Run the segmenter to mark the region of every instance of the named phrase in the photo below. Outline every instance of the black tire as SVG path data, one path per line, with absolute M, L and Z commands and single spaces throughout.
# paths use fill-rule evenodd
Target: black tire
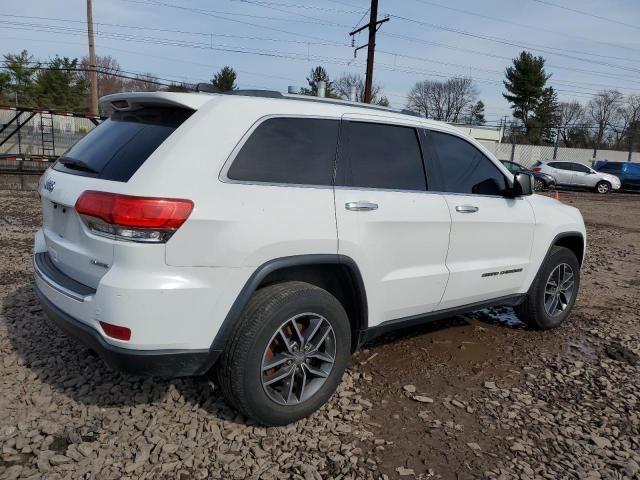
M 547 190 L 545 189 L 547 188 L 545 183 L 541 180 L 537 178 L 534 181 L 534 191 L 539 192 Z
M 536 276 L 524 302 L 515 308 L 516 313 L 521 321 L 533 328 L 546 330 L 558 327 L 569 316 L 574 304 L 579 290 L 580 278 L 580 266 L 574 253 L 565 247 L 553 246 Z M 551 316 L 545 307 L 545 292 L 550 276 L 560 264 L 566 264 L 572 269 L 574 284 L 573 292 L 563 311 Z
M 596 193 L 605 194 L 609 193 L 611 190 L 611 185 L 609 182 L 605 181 L 601 181 L 596 184 L 596 185 L 595 189 Z
M 233 333 L 229 339 L 216 369 L 218 383 L 228 403 L 252 420 L 265 425 L 282 425 L 290 423 L 309 415 L 321 407 L 335 391 L 347 366 L 351 345 L 351 331 L 347 314 L 339 301 L 325 290 L 304 282 L 286 282 L 265 287 L 255 292 L 246 306 Z M 335 358 L 329 374 L 319 388 L 311 397 L 292 405 L 279 404 L 267 394 L 268 387 L 263 386 L 263 359 L 284 322 L 301 314 L 310 312 L 320 316 L 330 324 L 334 333 Z

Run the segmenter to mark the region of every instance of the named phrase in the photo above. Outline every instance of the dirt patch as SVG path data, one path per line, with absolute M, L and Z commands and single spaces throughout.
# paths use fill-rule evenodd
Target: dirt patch
M 640 195 L 597 195 L 590 193 L 561 192 L 561 199 L 580 208 L 588 224 L 589 245 L 578 302 L 569 322 L 553 332 L 537 332 L 524 327 L 510 308 L 489 309 L 398 332 L 378 340 L 353 357 L 352 364 L 338 392 L 320 412 L 291 426 L 267 429 L 248 423 L 223 401 L 210 378 L 168 380 L 131 377 L 112 372 L 103 363 L 48 324 L 31 289 L 31 254 L 33 234 L 40 222 L 38 198 L 34 192 L 0 192 L 0 416 L 0 478 L 293 478 L 297 479 L 424 478 L 463 479 L 480 478 L 640 478 L 640 316 L 637 303 L 640 296 Z

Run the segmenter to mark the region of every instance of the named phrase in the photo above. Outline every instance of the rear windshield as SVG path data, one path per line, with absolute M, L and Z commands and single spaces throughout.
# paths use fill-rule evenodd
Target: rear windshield
M 184 109 L 156 108 L 147 108 L 131 112 L 117 112 L 93 130 L 60 157 L 53 168 L 67 173 L 94 177 L 102 179 L 126 182 L 148 158 L 194 111 Z

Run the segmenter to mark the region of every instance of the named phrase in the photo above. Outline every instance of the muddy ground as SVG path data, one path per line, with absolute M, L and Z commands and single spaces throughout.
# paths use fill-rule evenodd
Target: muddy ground
M 115 373 L 47 323 L 30 288 L 32 237 L 40 221 L 37 196 L 33 191 L 0 191 L 0 478 L 291 478 L 310 479 L 333 478 L 583 478 L 640 479 L 640 195 L 561 192 L 561 200 L 581 209 L 588 227 L 589 243 L 578 303 L 568 323 L 551 333 L 526 329 L 508 309 L 493 309 L 386 336 L 355 355 L 345 380 L 328 405 L 311 417 L 286 428 L 264 428 L 248 423 L 221 400 L 210 378 L 171 380 L 136 378 Z

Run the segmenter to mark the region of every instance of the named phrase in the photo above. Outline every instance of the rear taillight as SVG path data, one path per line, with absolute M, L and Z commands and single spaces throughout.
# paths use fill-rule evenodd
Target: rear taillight
M 189 216 L 193 208 L 193 202 L 189 200 L 130 196 L 104 192 L 86 191 L 77 200 L 75 208 L 89 229 L 97 235 L 107 236 L 122 240 L 153 243 L 159 243 L 166 242 L 171 236 L 185 221 Z
M 532 171 L 537 173 L 541 171 L 541 167 L 536 167 L 532 168 Z

